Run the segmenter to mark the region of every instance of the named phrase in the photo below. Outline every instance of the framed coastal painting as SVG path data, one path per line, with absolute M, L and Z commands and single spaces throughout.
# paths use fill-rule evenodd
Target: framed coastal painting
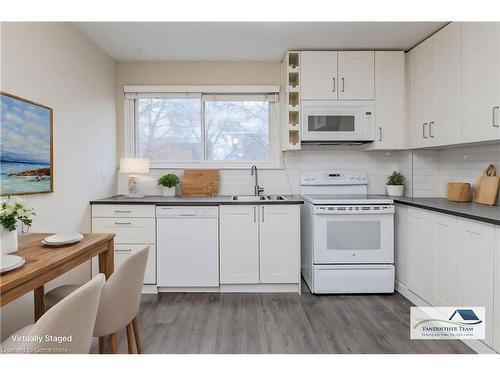
M 53 192 L 53 110 L 46 106 L 9 94 L 0 92 L 0 195 L 4 196 Z

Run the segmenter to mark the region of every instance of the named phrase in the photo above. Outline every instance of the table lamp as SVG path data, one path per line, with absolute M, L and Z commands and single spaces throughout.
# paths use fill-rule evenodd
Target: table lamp
M 128 180 L 128 192 L 127 197 L 136 198 L 141 198 L 145 196 L 139 191 L 138 182 L 138 174 L 145 174 L 149 173 L 149 159 L 133 158 L 120 158 L 120 173 L 130 174 Z

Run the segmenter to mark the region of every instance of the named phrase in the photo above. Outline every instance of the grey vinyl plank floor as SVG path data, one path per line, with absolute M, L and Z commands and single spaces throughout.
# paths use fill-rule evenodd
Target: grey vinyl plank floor
M 192 293 L 163 293 L 156 295 L 143 295 L 139 314 L 144 353 L 239 353 L 243 354 L 258 353 L 291 353 L 295 354 L 346 353 L 377 353 L 395 354 L 418 353 L 440 354 L 453 353 L 474 353 L 463 342 L 452 340 L 409 340 L 409 314 L 411 303 L 397 292 L 391 295 L 314 295 L 303 285 L 303 294 L 246 294 Z M 125 332 L 119 332 L 119 353 L 127 353 L 127 346 Z M 97 346 L 94 342 L 92 352 L 97 352 Z

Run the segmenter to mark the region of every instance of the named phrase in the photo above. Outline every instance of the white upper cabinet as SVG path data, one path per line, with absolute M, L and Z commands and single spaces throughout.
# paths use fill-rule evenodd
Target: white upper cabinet
M 300 94 L 302 100 L 374 100 L 375 96 L 375 70 L 374 51 L 301 51 L 301 90 Z
M 377 133 L 375 141 L 372 145 L 374 149 L 402 149 L 406 148 L 405 135 L 405 61 L 404 52 L 400 51 L 376 51 L 375 54 L 375 116 Z
M 462 61 L 462 107 L 463 115 L 462 132 L 463 142 L 487 141 L 500 139 L 500 22 L 486 22 L 482 23 L 461 23 Z
M 434 117 L 429 125 L 429 136 L 434 146 L 460 143 L 461 139 L 461 97 L 460 93 L 461 87 L 460 83 L 461 79 L 460 58 L 461 54 L 460 37 L 460 23 L 452 23 L 437 33 L 434 38 L 435 58 L 435 104 Z
M 411 115 L 410 122 L 411 144 L 412 148 L 426 147 L 460 143 L 461 139 L 460 84 L 460 24 L 452 23 L 409 52 L 410 63 L 412 71 L 410 79 Z
M 338 54 L 338 100 L 375 100 L 375 60 L 374 51 L 340 51 Z
M 337 100 L 338 85 L 337 72 L 337 51 L 301 51 L 301 98 L 304 100 Z

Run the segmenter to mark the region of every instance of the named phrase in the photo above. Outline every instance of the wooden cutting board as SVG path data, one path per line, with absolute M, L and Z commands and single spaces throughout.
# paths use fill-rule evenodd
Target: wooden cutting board
M 460 202 L 470 202 L 471 198 L 470 189 L 470 183 L 454 182 L 449 182 L 447 186 L 447 198 L 449 201 Z
M 498 192 L 500 183 L 500 177 L 496 175 L 496 169 L 494 165 L 489 165 L 485 171 L 483 176 L 479 177 L 478 184 L 474 196 L 474 202 L 483 204 L 488 205 L 494 205 L 496 202 Z
M 182 187 L 181 191 L 183 196 L 213 196 L 218 194 L 219 184 L 219 170 L 191 169 L 193 170 L 185 170 L 182 181 Z

